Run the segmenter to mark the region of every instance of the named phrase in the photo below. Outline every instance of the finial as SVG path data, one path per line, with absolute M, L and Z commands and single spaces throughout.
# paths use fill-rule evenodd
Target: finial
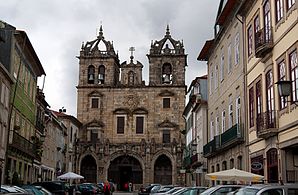
M 102 38 L 103 34 L 103 30 L 102 25 L 101 23 L 99 31 L 99 36 L 101 36 Z
M 81 50 L 82 49 L 84 48 L 84 42 L 82 42 Z
M 129 50 L 131 53 L 130 60 L 131 58 L 131 64 L 133 61 L 133 57 L 134 59 L 133 53 L 135 50 L 135 48 L 134 47 L 130 47 Z
M 169 28 L 169 24 L 167 24 L 166 33 L 166 35 L 169 35 L 170 33 Z

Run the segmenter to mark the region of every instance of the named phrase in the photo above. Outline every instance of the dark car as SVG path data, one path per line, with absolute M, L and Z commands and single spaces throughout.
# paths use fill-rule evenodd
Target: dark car
M 149 184 L 148 186 L 140 188 L 140 191 L 137 193 L 140 195 L 150 195 L 148 194 L 152 193 L 152 189 L 158 189 L 154 192 L 158 191 L 161 187 L 161 185 L 159 184 Z
M 37 182 L 32 184 L 36 186 L 41 186 L 48 190 L 49 191 L 54 194 L 63 195 L 65 195 L 68 189 L 66 187 L 65 182 L 61 181 L 46 181 L 42 182 Z
M 92 183 L 81 183 L 83 184 L 79 184 L 77 187 L 78 191 L 85 195 L 97 194 L 101 193 L 101 191 L 99 187 Z

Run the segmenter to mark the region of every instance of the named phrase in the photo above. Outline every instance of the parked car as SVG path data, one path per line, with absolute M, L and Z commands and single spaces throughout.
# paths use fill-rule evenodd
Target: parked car
M 22 188 L 26 190 L 26 191 L 35 195 L 44 195 L 44 193 L 39 189 L 41 189 L 40 185 L 38 189 L 36 186 L 32 185 L 21 185 L 23 186 L 19 186 Z
M 175 195 L 198 195 L 205 191 L 205 190 L 209 188 L 206 187 L 198 186 L 194 187 L 185 187 L 180 189 L 182 190 L 179 190 L 174 193 L 171 194 Z
M 246 194 L 253 195 L 297 195 L 298 193 L 298 185 L 297 183 L 295 184 L 282 184 L 284 185 L 278 184 L 257 184 L 249 186 L 245 186 L 245 187 L 239 189 L 233 193 L 231 194 L 238 195 L 248 195 Z
M 230 192 L 237 191 L 235 190 L 242 188 L 240 187 L 245 187 L 242 185 L 219 185 L 212 187 L 208 189 L 201 193 L 201 195 L 225 195 L 229 193 Z
M 178 191 L 179 190 L 180 190 L 185 187 L 178 186 L 176 187 L 175 187 L 164 193 L 159 194 L 159 195 L 163 195 L 172 194 Z
M 41 186 L 47 190 L 54 194 L 63 195 L 65 195 L 68 190 L 66 186 L 64 181 L 46 181 L 42 182 L 37 182 L 32 184 L 35 186 Z
M 174 186 L 172 185 L 168 185 L 164 186 L 161 186 L 159 190 L 155 192 L 149 193 L 152 195 L 160 195 L 165 193 L 170 190 L 174 188 Z
M 148 195 L 153 192 L 152 189 L 156 186 L 158 186 L 154 189 L 157 189 L 159 187 L 160 189 L 161 185 L 159 184 L 149 184 L 149 185 L 145 187 L 141 187 L 138 193 L 140 195 Z
M 5 193 L 27 193 L 28 195 L 28 192 L 24 189 L 17 186 L 11 185 L 5 185 L 1 184 L 0 192 Z
M 81 183 L 83 184 L 79 184 L 77 187 L 78 191 L 85 195 L 97 194 L 101 193 L 101 191 L 97 185 L 92 183 Z

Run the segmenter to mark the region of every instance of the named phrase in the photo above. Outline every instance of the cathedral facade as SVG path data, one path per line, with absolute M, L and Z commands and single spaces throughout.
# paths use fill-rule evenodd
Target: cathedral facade
M 185 82 L 185 69 L 187 65 L 187 56 L 184 50 L 183 42 L 174 40 L 171 36 L 168 26 L 165 35 L 161 40 L 152 42 L 151 47 L 147 55 L 149 63 L 149 82 L 147 86 L 142 78 L 143 65 L 138 61 L 134 60 L 132 55 L 129 62 L 120 62 L 118 55 L 115 51 L 112 42 L 105 40 L 101 26 L 96 39 L 82 44 L 79 59 L 79 80 L 77 88 L 77 118 L 83 125 L 77 138 L 76 146 L 76 171 L 85 177 L 86 181 L 97 182 L 109 179 L 116 183 L 120 191 L 127 182 L 133 183 L 134 190 L 149 183 L 174 184 L 184 184 L 183 167 L 183 160 L 184 136 L 181 132 L 185 127 L 185 122 L 183 118 L 183 113 L 185 106 L 186 87 Z

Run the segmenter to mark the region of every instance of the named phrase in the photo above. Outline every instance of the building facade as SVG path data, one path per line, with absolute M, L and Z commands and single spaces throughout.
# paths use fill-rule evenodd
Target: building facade
M 142 71 L 143 65 L 132 56 L 130 62 L 120 63 L 118 56 L 115 52 L 112 43 L 104 38 L 102 26 L 96 39 L 82 45 L 79 58 L 79 80 L 77 88 L 77 119 L 82 122 L 77 144 L 78 154 L 77 164 L 79 173 L 84 176 L 87 181 L 97 182 L 109 179 L 117 183 L 118 189 L 122 189 L 125 183 L 132 182 L 135 189 L 150 183 L 175 184 L 183 183 L 183 177 L 179 174 L 182 167 L 182 155 L 184 144 L 184 137 L 181 133 L 181 129 L 184 129 L 184 120 L 182 116 L 185 104 L 186 87 L 185 82 L 186 55 L 184 51 L 183 42 L 172 39 L 168 26 L 165 35 L 160 41 L 152 41 L 148 56 L 149 64 L 149 82 L 147 86 L 142 78 Z
M 248 169 L 246 160 L 247 158 L 247 152 L 245 140 L 246 139 L 245 120 L 245 107 L 243 103 L 245 100 L 245 67 L 243 63 L 243 46 L 242 23 L 235 15 L 240 5 L 240 1 L 225 1 L 221 0 L 214 28 L 215 34 L 215 38 L 206 42 L 199 55 L 197 60 L 207 61 L 208 67 L 208 123 L 207 142 L 203 148 L 203 153 L 208 162 L 208 172 L 213 172 L 220 171 L 232 168 L 236 168 L 246 170 Z
M 297 60 L 298 38 L 298 29 L 297 22 L 298 14 L 297 9 L 298 5 L 297 1 L 275 0 L 276 1 L 263 0 L 250 0 L 243 3 L 239 12 L 242 18 L 244 25 L 245 63 L 247 66 L 247 109 L 246 114 L 248 119 L 247 124 L 249 143 L 248 141 L 250 171 L 259 174 L 264 175 L 267 182 L 298 182 L 298 171 L 296 166 L 298 161 L 297 145 L 298 122 L 297 117 L 298 113 L 297 106 L 294 102 L 298 100 L 298 65 Z M 288 97 L 280 97 L 276 83 L 279 81 L 290 81 L 291 91 Z
M 7 40 L 0 45 L 0 57 L 5 68 L 8 67 L 14 83 L 11 92 L 10 103 L 12 107 L 9 111 L 9 117 L 10 119 L 8 125 L 9 132 L 8 147 L 6 153 L 6 160 L 5 183 L 11 183 L 18 184 L 31 182 L 37 180 L 38 175 L 40 168 L 40 156 L 36 147 L 40 142 L 41 135 L 36 128 L 36 104 L 37 78 L 40 76 L 45 74 L 43 68 L 25 31 L 16 30 L 16 28 L 6 23 L 3 23 L 1 30 Z
M 183 114 L 185 118 L 186 122 L 186 127 L 185 131 L 186 135 L 186 146 L 184 156 L 184 164 L 186 171 L 186 186 L 206 186 L 205 176 L 207 169 L 207 161 L 203 154 L 203 147 L 207 142 L 207 132 L 206 130 L 208 125 L 207 114 L 207 99 L 208 95 L 207 84 L 207 75 L 199 77 L 193 80 L 188 90 L 189 96 L 189 100 L 186 106 Z

